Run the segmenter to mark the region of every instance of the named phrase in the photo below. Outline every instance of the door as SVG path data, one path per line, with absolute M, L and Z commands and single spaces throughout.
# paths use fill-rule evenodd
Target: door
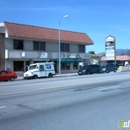
M 8 80 L 6 75 L 6 71 L 1 71 L 0 74 L 0 80 Z
M 11 80 L 10 79 L 12 76 L 10 71 L 4 71 L 6 72 L 6 76 L 7 80 Z
M 39 68 L 40 73 L 40 77 L 45 77 L 46 75 L 44 67 L 44 65 L 40 65 Z

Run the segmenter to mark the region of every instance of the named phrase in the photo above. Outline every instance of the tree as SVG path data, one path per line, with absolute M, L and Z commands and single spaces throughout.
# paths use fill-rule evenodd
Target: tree
M 95 52 L 93 51 L 89 51 L 90 54 L 95 54 Z

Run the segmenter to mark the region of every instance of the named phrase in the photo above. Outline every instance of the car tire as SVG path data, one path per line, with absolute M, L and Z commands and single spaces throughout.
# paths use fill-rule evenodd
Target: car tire
M 114 70 L 115 74 L 117 70 Z
M 85 74 L 89 74 L 89 70 L 88 72 L 87 70 Z
M 38 79 L 38 76 L 36 75 L 34 75 L 33 79 Z
M 108 69 L 107 71 L 106 69 L 106 73 L 109 73 Z
M 53 77 L 53 74 L 51 73 L 49 73 L 48 77 L 51 78 Z
M 14 77 L 10 77 L 10 81 L 14 81 L 16 79 Z
M 97 74 L 100 74 L 101 73 L 99 69 L 97 72 Z

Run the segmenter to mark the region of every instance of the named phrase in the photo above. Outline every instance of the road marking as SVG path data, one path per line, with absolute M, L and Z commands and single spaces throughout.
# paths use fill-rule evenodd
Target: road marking
M 1 106 L 0 109 L 6 108 L 6 106 Z
M 122 78 L 119 78 L 115 79 L 108 79 L 107 81 L 105 80 L 92 82 L 88 82 L 76 84 L 72 84 L 64 85 L 60 86 L 62 85 L 58 86 L 48 87 L 44 88 L 46 87 L 43 88 L 42 86 L 42 88 L 34 89 L 19 91 L 7 93 L 1 93 L 0 96 L 4 96 L 17 94 L 21 94 L 30 92 L 34 92 L 43 90 L 47 90 L 52 89 L 66 87 L 71 86 L 84 85 L 95 84 L 104 83 L 110 81 L 122 80 Z M 130 79 L 128 78 L 130 77 L 126 78 L 124 79 Z
M 100 91 L 106 91 L 115 90 L 121 88 L 119 85 L 117 86 L 108 86 L 106 87 L 107 86 L 97 89 Z

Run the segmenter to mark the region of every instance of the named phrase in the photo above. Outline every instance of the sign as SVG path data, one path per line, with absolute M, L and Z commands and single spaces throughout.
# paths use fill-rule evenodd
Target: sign
M 61 61 L 61 63 L 75 63 L 82 62 L 82 59 L 80 58 L 73 59 L 69 58 L 62 58 Z M 59 58 L 58 57 L 57 62 L 59 62 Z
M 115 53 L 116 55 L 115 50 L 115 38 L 111 36 L 108 36 L 105 41 L 105 48 L 106 56 L 106 60 L 115 60 Z
M 40 52 L 42 53 L 38 53 L 38 58 L 48 58 L 48 54 L 46 53 Z

